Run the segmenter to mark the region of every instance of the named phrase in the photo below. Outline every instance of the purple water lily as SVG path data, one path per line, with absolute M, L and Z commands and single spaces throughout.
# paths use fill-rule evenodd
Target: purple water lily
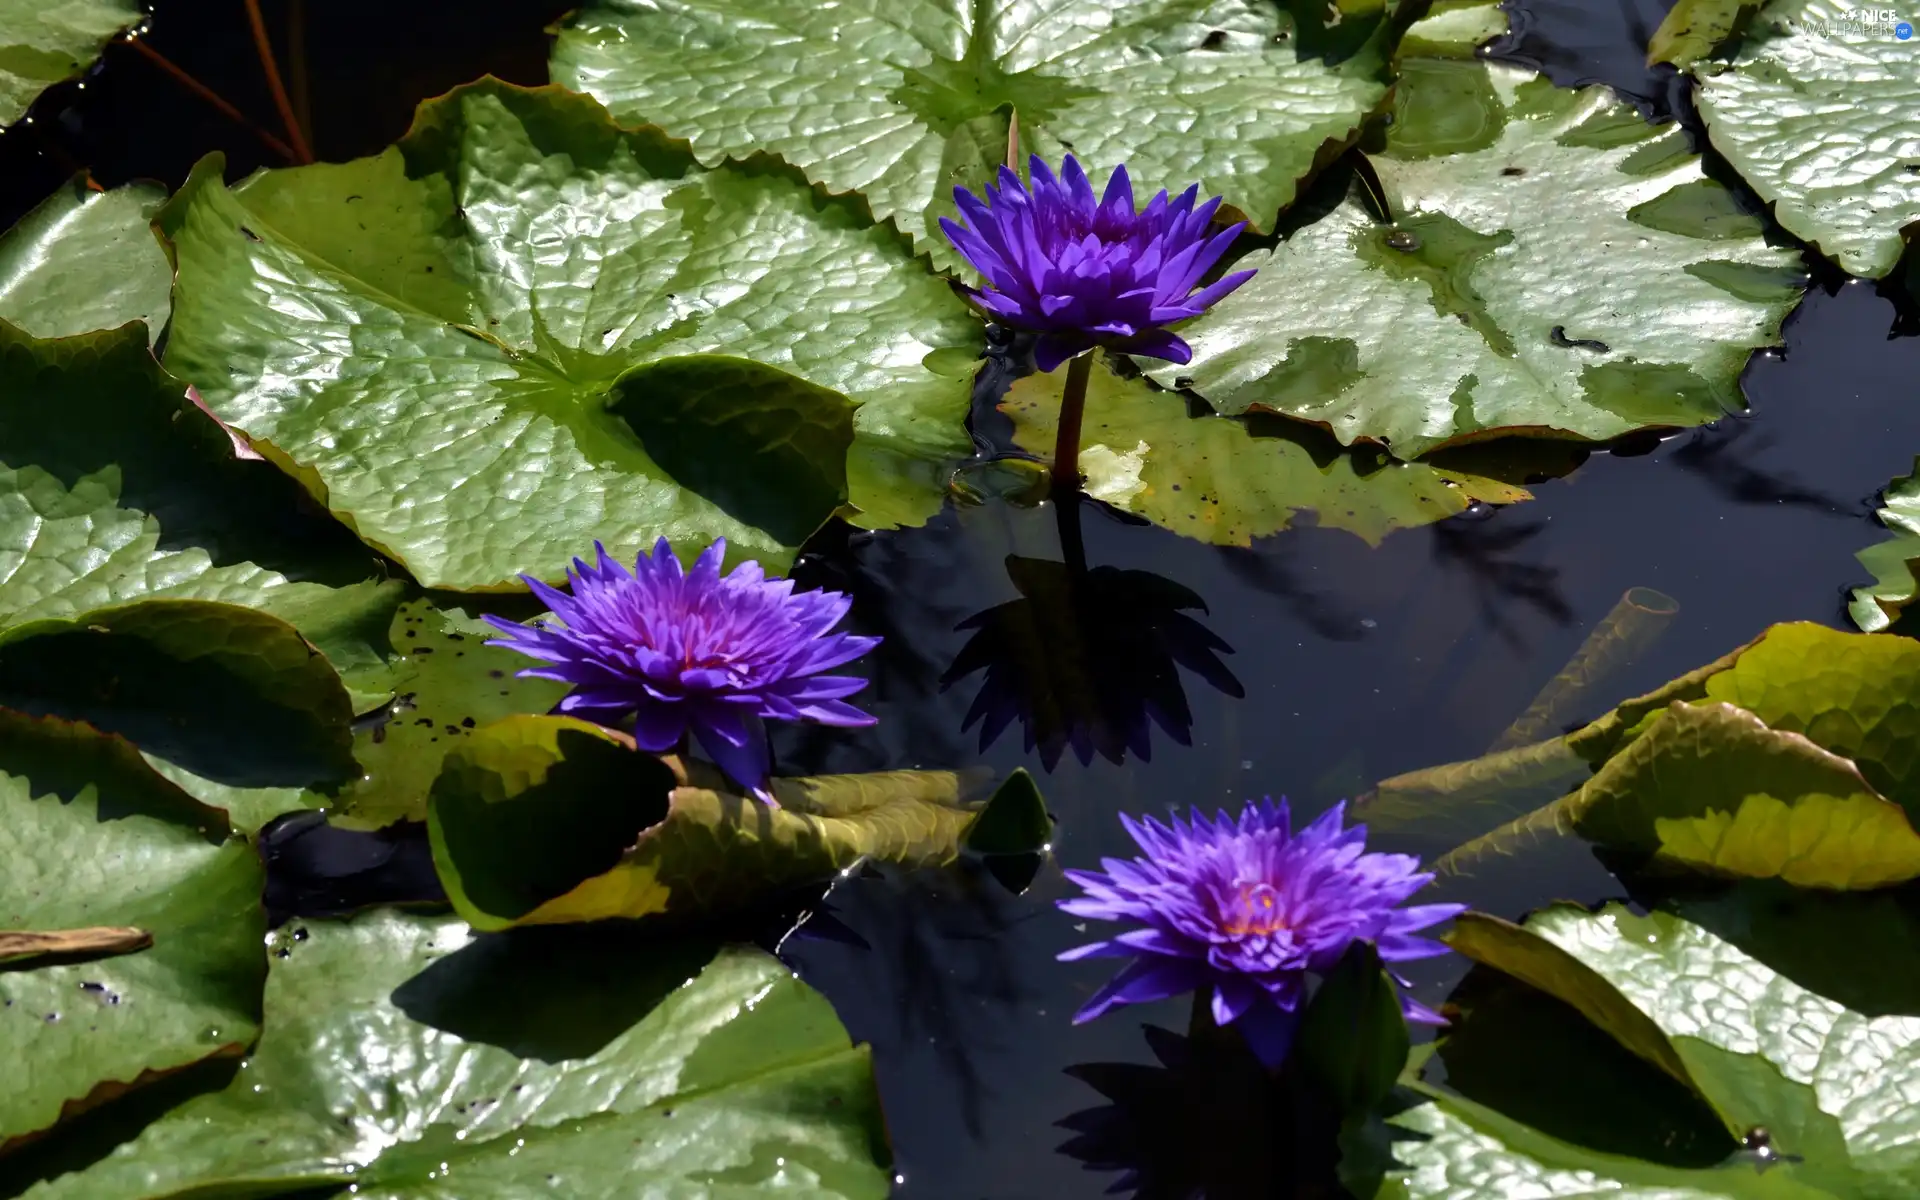
M 487 616 L 506 636 L 486 644 L 508 647 L 551 665 L 519 671 L 520 676 L 562 681 L 574 686 L 555 711 L 611 726 L 630 717 L 637 745 L 656 754 L 677 748 L 689 731 L 726 774 L 768 803 L 769 755 L 762 720 L 810 721 L 844 727 L 872 725 L 876 719 L 845 702 L 866 680 L 821 674 L 871 650 L 881 639 L 830 632 L 849 612 L 851 598 L 831 590 L 795 593 L 791 579 L 767 578 L 757 562 L 743 562 L 723 577 L 724 539 L 716 540 L 685 573 L 665 537 L 648 553 L 639 554 L 631 574 L 596 542 L 597 568 L 576 559 L 570 572 L 571 596 L 527 575 L 522 577 L 560 623 L 538 628 Z
M 1138 923 L 1140 927 L 1060 955 L 1062 960 L 1117 956 L 1132 960 L 1077 1013 L 1075 1023 L 1091 1020 L 1121 1005 L 1153 1001 L 1210 988 L 1212 1016 L 1218 1025 L 1235 1025 L 1261 1061 L 1275 1067 L 1286 1057 L 1310 977 L 1330 971 L 1356 939 L 1373 941 L 1384 963 L 1402 962 L 1445 954 L 1445 945 L 1413 934 L 1456 916 L 1466 906 L 1450 904 L 1398 907 L 1432 879 L 1411 856 L 1364 852 L 1365 826 L 1343 827 L 1344 803 L 1335 806 L 1295 835 L 1286 802 L 1249 803 L 1236 822 L 1223 810 L 1210 822 L 1197 812 L 1189 821 L 1120 818 L 1146 857 L 1102 860 L 1105 872 L 1067 871 L 1086 896 L 1058 902 L 1075 916 Z M 1403 994 L 1402 1010 L 1411 1022 L 1445 1024 L 1439 1015 Z
M 1011 169 L 1002 168 L 999 187 L 985 186 L 985 201 L 959 186 L 953 194 L 967 227 L 943 217 L 940 224 L 948 239 L 990 285 L 968 291 L 975 305 L 1009 326 L 1038 333 L 1034 364 L 1043 373 L 1097 345 L 1183 364 L 1191 360 L 1191 348 L 1165 326 L 1196 316 L 1253 276 L 1253 270 L 1236 272 L 1196 292 L 1200 279 L 1221 259 L 1245 225 L 1244 221 L 1213 232 L 1211 222 L 1221 202 L 1217 197 L 1196 206 L 1197 184 L 1170 201 L 1164 189 L 1138 211 L 1125 165 L 1114 169 L 1100 200 L 1077 161 L 1069 154 L 1057 179 L 1039 156 L 1030 158 L 1031 191 Z

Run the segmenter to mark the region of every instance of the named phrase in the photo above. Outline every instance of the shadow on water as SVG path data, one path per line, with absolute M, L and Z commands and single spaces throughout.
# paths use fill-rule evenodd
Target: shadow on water
M 1141 1025 L 1183 1026 L 1179 1001 L 1075 1028 L 1070 1015 L 1106 977 L 1101 964 L 1052 961 L 1091 934 L 1051 905 L 1070 891 L 1059 870 L 1134 852 L 1113 815 L 1287 793 L 1305 815 L 1395 773 L 1482 754 L 1550 681 L 1630 588 L 1656 589 L 1679 605 L 1658 641 L 1581 701 L 1577 722 L 1726 652 L 1778 620 L 1813 620 L 1845 628 L 1845 590 L 1866 580 L 1853 554 L 1884 534 L 1870 514 L 1876 487 L 1911 469 L 1920 431 L 1910 380 L 1920 376 L 1920 339 L 1895 335 L 1903 315 L 1870 284 L 1817 286 L 1787 325 L 1785 351 L 1756 356 L 1744 380 L 1752 409 L 1713 426 L 1596 452 L 1569 477 L 1534 485 L 1536 500 L 1393 534 L 1375 551 L 1342 531 L 1302 527 L 1241 549 L 1208 547 L 1089 507 L 1083 518 L 1086 561 L 1101 570 L 1148 572 L 1199 598 L 1208 636 L 1232 647 L 1231 670 L 1246 692 L 1186 687 L 1188 745 L 1160 737 L 1151 755 L 1076 756 L 1008 734 L 982 752 L 998 768 L 1056 769 L 1043 782 L 1059 824 L 1055 859 L 1028 893 L 943 917 L 905 915 L 929 904 L 924 885 L 874 877 L 835 890 L 827 907 L 870 945 L 789 943 L 785 957 L 833 1000 L 857 1038 L 872 1040 L 907 1197 L 951 1199 L 1095 1196 L 1106 1183 L 1037 1132 L 1098 1104 L 1080 1063 L 1154 1064 Z M 871 737 L 825 736 L 785 746 L 789 770 L 930 764 L 935 749 L 973 760 L 971 743 L 918 742 L 910 731 L 936 725 L 951 739 L 969 724 L 975 688 L 937 680 L 978 655 L 955 614 L 992 613 L 1025 599 L 1005 568 L 1009 556 L 1061 562 L 1053 512 L 992 505 L 951 509 L 925 528 L 849 540 L 803 575 L 889 597 L 884 613 L 856 606 L 855 622 L 913 642 L 912 656 L 874 662 L 870 708 L 883 719 Z M 1449 882 L 1446 897 L 1514 918 L 1556 897 L 1591 902 L 1620 896 L 1624 888 L 1584 847 L 1568 842 Z M 1459 981 L 1461 963 L 1415 963 L 1416 996 L 1438 1005 Z
M 5 228 L 84 165 L 104 187 L 147 178 L 176 189 L 198 158 L 215 148 L 225 155 L 228 181 L 289 161 L 259 134 L 284 134 L 239 0 L 151 0 L 141 47 L 117 40 L 82 79 L 48 88 L 30 109 L 30 120 L 0 135 L 0 228 Z M 297 112 L 306 114 L 314 155 L 325 162 L 378 153 L 406 132 L 418 101 L 488 73 L 528 86 L 547 83 L 547 27 L 575 5 L 564 0 L 336 0 L 307 2 L 261 4 Z M 238 122 L 172 76 L 162 59 L 238 109 L 246 123 Z
M 1007 555 L 1004 570 L 1020 596 L 972 615 L 955 627 L 969 633 L 968 640 L 940 678 L 943 691 L 978 673 L 981 678 L 962 730 L 979 726 L 979 748 L 984 752 L 1016 721 L 1023 729 L 1025 750 L 1038 752 L 1044 770 L 1052 772 L 1069 746 L 1083 767 L 1096 755 L 1119 766 L 1129 755 L 1150 761 L 1153 726 L 1181 746 L 1191 746 L 1192 715 L 1181 676 L 1182 668 L 1224 695 L 1241 699 L 1245 689 L 1220 657 L 1233 651 L 1189 612 L 1207 613 L 1204 600 L 1189 589 L 1153 572 L 1088 565 L 1080 526 L 1084 509 L 1098 503 L 1074 495 L 1052 503 L 1060 534 L 1060 560 Z
M 1562 88 L 1607 84 L 1652 121 L 1665 121 L 1689 110 L 1687 78 L 1667 63 L 1649 66 L 1645 60 L 1648 42 L 1675 0 L 1619 0 L 1612 4 L 1583 0 L 1508 0 L 1509 33 L 1489 46 L 1487 56 L 1541 72 Z
M 1852 555 L 1882 535 L 1870 512 L 1875 489 L 1909 470 L 1920 445 L 1920 339 L 1913 304 L 1826 274 L 1787 326 L 1785 353 L 1757 356 L 1744 379 L 1752 411 L 1704 429 L 1594 452 L 1567 477 L 1533 485 L 1535 501 L 1392 534 L 1377 550 L 1344 532 L 1307 525 L 1239 549 L 1203 546 L 1090 504 L 1078 511 L 1080 556 L 1064 553 L 1057 509 L 993 503 L 952 507 L 923 529 L 873 534 L 835 527 L 813 541 L 794 572 L 806 584 L 850 591 L 859 632 L 884 635 L 860 703 L 882 719 L 872 731 L 781 730 L 775 750 L 785 773 L 969 765 L 1038 771 L 1059 824 L 1055 857 L 1022 896 L 977 873 L 864 872 L 840 883 L 779 952 L 829 997 L 856 1038 L 871 1042 L 908 1200 L 1068 1200 L 1099 1195 L 1125 1163 L 1114 1142 L 1185 1094 L 1140 1028 L 1186 1026 L 1180 1001 L 1074 1028 L 1070 1017 L 1107 976 L 1103 963 L 1054 961 L 1093 932 L 1053 907 L 1071 890 L 1061 871 L 1134 851 L 1114 816 L 1288 794 L 1303 818 L 1390 775 L 1482 754 L 1520 714 L 1631 587 L 1657 589 L 1679 605 L 1659 642 L 1582 700 L 1581 720 L 1745 642 L 1772 621 L 1806 619 L 1844 626 L 1844 590 L 1865 580 Z M 405 130 L 415 101 L 486 70 L 525 83 L 544 82 L 545 25 L 569 5 L 517 0 L 383 4 L 306 5 L 316 149 L 330 160 L 375 152 Z M 151 176 L 175 186 L 204 147 L 224 148 L 231 178 L 277 161 L 255 135 L 165 82 L 137 50 L 116 46 L 85 82 L 54 89 L 34 107 L 35 128 L 0 136 L 0 178 L 9 222 L 86 162 L 104 184 Z M 1683 82 L 1642 62 L 1645 37 L 1665 13 L 1660 0 L 1517 0 L 1502 57 L 1539 64 L 1559 82 L 1607 81 L 1657 117 L 1692 121 Z M 436 897 L 418 837 L 348 843 L 303 818 L 274 829 L 278 916 Z M 405 1000 L 462 1034 L 564 1056 L 590 1046 L 612 1026 L 591 1021 L 536 1047 L 524 1028 L 490 1027 L 460 1007 L 461 990 L 553 965 L 551 941 L 499 939 L 421 983 Z M 272 111 L 249 46 L 234 42 L 228 1 L 158 0 L 151 44 L 270 128 Z M 1558 896 L 1587 902 L 1620 894 L 1623 886 L 1583 849 L 1568 847 L 1453 883 L 1454 898 L 1511 917 Z M 1003 419 L 991 409 L 1021 348 L 1004 338 L 975 407 L 980 439 L 1004 443 Z M 1416 997 L 1437 1006 L 1460 980 L 1460 964 L 1416 963 Z M 1075 1118 L 1103 1106 L 1103 1096 L 1132 1112 Z M 1533 1087 L 1524 1079 L 1481 1081 L 1485 1089 Z

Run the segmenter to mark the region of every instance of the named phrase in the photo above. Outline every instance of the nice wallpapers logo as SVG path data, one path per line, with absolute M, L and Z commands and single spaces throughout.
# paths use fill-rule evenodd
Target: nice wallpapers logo
M 1883 38 L 1898 38 L 1904 42 L 1915 34 L 1911 21 L 1891 8 L 1848 8 L 1839 12 L 1839 18 L 1828 25 L 1828 34 L 1843 36 L 1879 36 Z
M 1896 10 L 1875 8 L 1841 10 L 1836 18 L 1830 21 L 1808 20 L 1804 23 L 1808 31 L 1821 36 L 1843 38 L 1890 38 L 1903 41 L 1913 39 L 1915 26 Z

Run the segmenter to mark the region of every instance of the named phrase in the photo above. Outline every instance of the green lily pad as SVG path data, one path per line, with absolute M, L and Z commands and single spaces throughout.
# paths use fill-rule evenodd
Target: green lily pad
M 330 795 L 309 797 L 308 803 L 336 811 L 335 824 L 367 830 L 403 820 L 425 821 L 429 795 L 446 754 L 477 729 L 514 714 L 546 714 L 569 690 L 567 683 L 516 676 L 531 660 L 510 649 L 485 645 L 500 632 L 461 608 L 440 606 L 420 597 L 399 606 L 389 637 L 398 654 L 389 683 L 396 696 L 389 707 L 355 734 L 354 754 L 362 769 L 360 777 Z
M 1703 666 L 1686 673 L 1644 695 L 1623 702 L 1610 712 L 1565 737 L 1566 747 L 1596 768 L 1615 754 L 1675 700 L 1695 701 L 1705 696 L 1708 681 L 1733 666 L 1745 653 L 1780 627 L 1771 627 L 1758 638 Z
M 1610 761 L 1568 802 L 1571 827 L 1587 840 L 1606 847 L 1643 852 L 1695 869 L 1734 877 L 1780 878 L 1793 885 L 1832 888 L 1870 888 L 1920 877 L 1920 839 L 1903 808 L 1877 794 L 1852 762 L 1821 748 L 1802 735 L 1770 729 L 1753 714 L 1724 703 L 1675 703 L 1637 739 Z
M 1904 638 L 1843 632 L 1807 621 L 1772 625 L 1756 640 L 1643 696 L 1622 703 L 1614 711 L 1567 736 L 1567 746 L 1596 766 L 1617 754 L 1664 713 L 1673 701 L 1719 701 L 1749 710 L 1772 728 L 1805 735 L 1819 746 L 1857 762 L 1876 789 L 1912 812 L 1920 812 L 1920 765 L 1903 747 L 1920 739 L 1920 708 L 1913 699 L 1920 684 L 1920 643 Z
M 965 801 L 966 781 L 954 772 L 913 771 L 772 780 L 776 808 L 735 792 L 712 767 L 643 755 L 624 736 L 572 718 L 518 716 L 490 724 L 448 751 L 433 789 L 428 825 L 437 872 L 457 910 L 478 929 L 692 913 L 744 905 L 779 889 L 825 880 L 862 857 L 912 865 L 934 865 L 954 859 L 975 822 L 1000 803 L 1030 810 L 1040 799 L 1030 780 L 1016 779 L 986 806 Z M 1044 810 L 1039 820 L 996 817 L 992 824 L 1045 829 Z
M 332 667 L 291 625 L 267 613 L 233 605 L 191 600 L 156 599 L 94 610 L 74 618 L 42 618 L 0 631 L 0 707 L 85 722 L 204 776 L 235 785 L 296 784 L 322 786 L 359 774 L 351 754 L 351 700 Z
M 0 317 L 31 335 L 44 338 L 62 337 L 144 321 L 152 341 L 166 324 L 173 273 L 150 226 L 152 218 L 166 198 L 163 188 L 139 182 L 104 192 L 89 188 L 84 175 L 75 177 L 0 236 Z
M 1328 65 L 1283 5 L 1246 0 L 871 0 L 803 10 L 773 0 L 593 0 L 560 31 L 551 66 L 555 81 L 596 96 L 624 121 L 657 123 L 710 165 L 764 151 L 791 163 L 833 193 L 860 193 L 878 218 L 891 220 L 943 266 L 958 262 L 938 230 L 938 217 L 953 215 L 952 188 L 986 185 L 1007 155 L 1009 112 L 1017 114 L 1020 146 L 1056 164 L 1069 151 L 1098 176 L 1125 162 L 1138 188 L 1175 190 L 1195 181 L 1264 231 L 1319 162 L 1353 140 L 1387 93 L 1377 54 Z
M 1822 748 L 1854 761 L 1875 790 L 1913 814 L 1920 814 L 1920 662 L 1920 642 L 1900 637 L 1839 632 L 1811 622 L 1776 625 L 1738 656 L 1728 668 L 1705 679 L 1704 700 L 1725 702 L 1752 712 L 1773 729 L 1803 735 Z
M 227 433 L 184 395 L 184 386 L 159 368 L 137 326 L 46 342 L 28 337 L 0 321 L 0 597 L 0 627 L 47 618 L 73 617 L 105 606 L 151 598 L 216 601 L 258 608 L 294 624 L 345 677 L 357 709 L 383 700 L 384 630 L 403 590 L 398 583 L 359 582 L 338 588 L 291 580 L 262 562 L 307 575 L 346 579 L 373 570 L 374 560 L 334 523 L 298 512 L 299 491 L 267 464 L 239 460 Z
M 1563 905 L 1537 913 L 1523 928 L 1478 915 L 1462 919 L 1452 940 L 1465 955 L 1503 970 L 1564 1001 L 1628 1048 L 1695 1091 L 1746 1146 L 1717 1166 L 1689 1169 L 1594 1151 L 1532 1130 L 1519 1119 L 1423 1085 L 1433 1102 L 1394 1117 L 1394 1124 L 1425 1136 L 1393 1145 L 1406 1169 L 1380 1193 L 1415 1200 L 1510 1200 L 1522 1196 L 1608 1195 L 1643 1200 L 1834 1200 L 1904 1196 L 1920 1186 L 1920 1122 L 1901 1090 L 1920 1054 L 1920 1024 L 1911 1016 L 1859 1012 L 1802 981 L 1815 975 L 1802 962 L 1791 977 L 1750 948 L 1668 911 L 1639 915 L 1615 904 L 1595 913 Z M 1849 922 L 1798 930 L 1860 951 L 1864 940 Z M 1916 942 L 1908 928 L 1903 949 L 1912 954 Z M 1722 913 L 1719 920 L 1744 921 L 1738 913 Z
M 325 800 L 300 786 L 268 786 L 248 787 L 231 785 L 204 778 L 154 754 L 143 754 L 143 758 L 154 771 L 203 804 L 226 811 L 232 828 L 251 837 L 276 818 L 288 813 L 324 806 Z
M 1728 874 L 1767 874 L 1777 870 L 1806 883 L 1836 888 L 1902 880 L 1914 860 L 1910 831 L 1920 811 L 1920 645 L 1903 637 L 1847 633 L 1805 622 L 1776 625 L 1748 645 L 1632 701 L 1566 737 L 1534 748 L 1550 782 L 1570 752 L 1599 771 L 1585 786 L 1458 848 L 1439 862 L 1443 870 L 1459 869 L 1486 852 L 1514 853 L 1533 841 L 1578 833 L 1612 846 L 1653 852 Z M 1474 763 L 1422 772 L 1454 794 L 1428 800 L 1468 816 L 1480 800 Z M 1518 768 L 1520 783 L 1536 754 L 1523 750 L 1485 766 Z M 1657 745 L 1639 744 L 1661 730 Z M 1446 787 L 1457 774 L 1463 787 Z
M 150 947 L 111 957 L 25 961 L 0 969 L 0 1051 L 11 1065 L 9 1086 L 0 1093 L 0 1147 L 49 1128 L 55 1123 L 205 1059 L 240 1055 L 257 1034 L 264 961 L 261 863 L 246 843 L 229 839 L 225 821 L 153 773 L 126 743 L 82 725 L 0 711 L 0 894 L 0 930 L 52 932 L 111 926 L 137 928 L 151 935 Z
M 1436 1047 L 1447 1091 L 1504 1113 L 1521 1114 L 1531 1128 L 1593 1150 L 1674 1166 L 1704 1168 L 1724 1162 L 1739 1146 L 1715 1113 L 1685 1085 L 1633 1053 L 1567 1003 L 1493 967 L 1474 966 L 1446 999 L 1449 1023 Z
M 1479 758 L 1424 768 L 1380 781 L 1373 790 L 1354 798 L 1353 815 L 1375 829 L 1390 830 L 1396 839 L 1412 839 L 1441 851 L 1566 795 L 1591 776 L 1591 765 L 1571 748 L 1563 736 L 1540 742 L 1490 753 Z
M 1761 7 L 1762 0 L 1680 0 L 1669 11 L 1650 39 L 1646 61 L 1649 66 L 1665 62 L 1684 68 L 1712 54 L 1727 41 L 1745 17 Z
M 1357 198 L 1235 267 L 1259 269 L 1255 278 L 1180 331 L 1195 351 L 1189 366 L 1143 363 L 1157 382 L 1191 387 L 1224 414 L 1265 409 L 1324 425 L 1342 442 L 1383 441 L 1400 459 L 1508 432 L 1599 440 L 1643 428 L 1701 425 L 1741 406 L 1738 377 L 1752 351 L 1778 343 L 1781 322 L 1797 302 L 1803 282 L 1794 252 L 1767 246 L 1759 219 L 1741 213 L 1732 194 L 1706 178 L 1682 131 L 1650 126 L 1603 88 L 1560 92 L 1532 74 L 1487 63 L 1434 58 L 1406 60 L 1385 151 L 1372 159 L 1397 222 L 1381 225 Z
M 1418 1084 L 1411 1090 L 1428 1101 L 1391 1118 L 1391 1126 L 1411 1136 L 1392 1143 L 1402 1169 L 1390 1172 L 1387 1182 L 1375 1194 L 1376 1200 L 1518 1200 L 1605 1197 L 1609 1200 L 1841 1200 L 1834 1193 L 1810 1191 L 1769 1170 L 1762 1175 L 1754 1158 L 1739 1159 L 1717 1167 L 1689 1168 L 1613 1154 L 1545 1134 L 1516 1118 L 1463 1097 Z
M 1916 461 L 1916 472 L 1890 482 L 1882 494 L 1882 504 L 1876 515 L 1896 536 L 1860 551 L 1857 557 L 1876 579 L 1873 585 L 1853 589 L 1849 612 L 1856 625 L 1866 632 L 1880 632 L 1895 622 L 1914 598 L 1920 582 L 1915 579 L 1916 564 L 1920 564 L 1920 461 Z
M 44 88 L 79 74 L 115 35 L 142 20 L 144 13 L 137 0 L 67 0 L 53 5 L 33 0 L 0 0 L 0 127 L 17 122 Z
M 867 1050 L 853 1046 L 828 1005 L 775 959 L 757 950 L 638 940 L 620 930 L 522 932 L 475 939 L 460 920 L 380 911 L 343 923 L 310 922 L 277 932 L 266 993 L 266 1033 L 229 1088 L 184 1103 L 96 1164 L 29 1190 L 32 1200 L 155 1200 L 186 1195 L 290 1196 L 333 1184 L 364 1200 L 426 1200 L 453 1195 L 756 1195 L 798 1192 L 828 1200 L 880 1200 L 888 1180 L 874 1156 L 883 1143 Z
M 1876 279 L 1892 273 L 1903 252 L 1902 230 L 1920 220 L 1920 145 L 1910 115 L 1920 108 L 1920 73 L 1915 70 L 1915 42 L 1895 38 L 1894 25 L 1913 16 L 1822 0 L 1774 0 L 1752 20 L 1733 65 L 1697 64 L 1699 111 L 1714 147 L 1760 196 L 1771 203 L 1778 223 L 1854 275 Z
M 1409 61 L 1424 57 L 1470 58 L 1478 47 L 1506 33 L 1509 27 L 1507 15 L 1494 0 L 1434 0 L 1427 14 L 1407 30 L 1396 50 L 1402 59 Z
M 300 478 L 338 517 L 432 588 L 515 590 L 521 572 L 559 582 L 569 561 L 600 540 L 625 557 L 667 535 L 684 554 L 726 535 L 734 558 L 758 557 L 776 571 L 845 498 L 875 527 L 924 521 L 944 499 L 943 461 L 969 453 L 967 373 L 935 373 L 921 360 L 978 343 L 979 322 L 896 238 L 844 201 L 820 198 L 772 165 L 704 169 L 656 130 L 621 131 L 592 99 L 486 80 L 427 103 L 403 142 L 376 158 L 263 173 L 229 192 L 215 162 L 204 162 L 160 216 L 179 266 L 167 364 L 195 383 L 213 411 Z M 842 444 L 847 403 L 854 402 L 852 452 Z M 757 388 L 757 407 L 725 398 Z
M 1481 476 L 1388 460 L 1383 455 L 1344 451 L 1314 429 L 1283 421 L 1190 416 L 1183 396 L 1157 391 L 1139 377 L 1123 378 L 1101 363 L 1091 377 L 1082 431 L 1080 463 L 1091 495 L 1180 534 L 1216 544 L 1247 546 L 1255 538 L 1285 530 L 1304 513 L 1320 526 L 1347 530 L 1374 546 L 1395 529 L 1417 527 L 1455 515 L 1479 500 L 1503 504 L 1532 498 L 1526 489 Z M 1046 375 L 1031 375 L 1014 383 L 1000 407 L 1014 422 L 1016 442 L 1028 451 L 1051 458 L 1054 449 L 1060 401 L 1066 369 Z

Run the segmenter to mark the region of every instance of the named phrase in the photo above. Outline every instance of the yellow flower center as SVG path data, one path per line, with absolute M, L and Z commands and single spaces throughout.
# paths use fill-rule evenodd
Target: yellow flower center
M 1237 885 L 1237 896 L 1221 915 L 1223 931 L 1233 936 L 1270 935 L 1288 928 L 1279 900 L 1278 892 L 1272 885 L 1258 881 L 1240 881 Z

